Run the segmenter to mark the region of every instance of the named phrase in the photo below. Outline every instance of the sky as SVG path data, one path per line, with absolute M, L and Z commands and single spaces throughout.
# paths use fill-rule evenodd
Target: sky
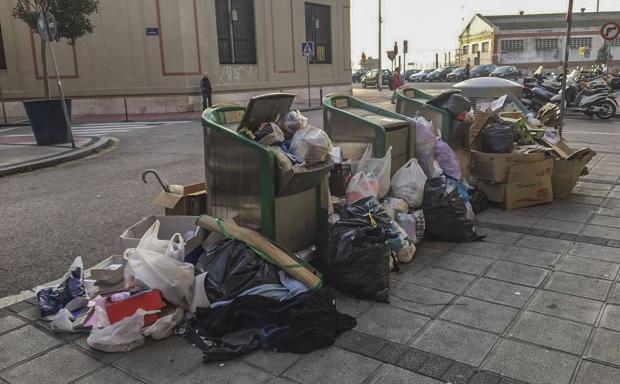
M 416 68 L 428 68 L 434 65 L 435 53 L 439 53 L 440 62 L 443 62 L 444 52 L 451 51 L 453 55 L 458 43 L 458 35 L 477 12 L 484 15 L 517 14 L 522 10 L 526 13 L 543 13 L 566 12 L 569 0 L 397 0 L 382 0 L 383 29 L 382 34 L 383 68 L 390 68 L 390 63 L 385 52 L 393 47 L 395 41 L 398 41 L 399 51 L 402 52 L 402 41 L 407 38 L 409 47 L 407 58 L 408 63 L 414 62 Z M 359 62 L 362 52 L 371 57 L 376 58 L 378 49 L 378 0 L 351 0 L 351 50 L 353 69 L 359 68 Z M 597 0 L 574 0 L 574 11 L 579 12 L 582 7 L 588 12 L 595 12 Z M 600 0 L 600 11 L 620 11 L 620 0 Z

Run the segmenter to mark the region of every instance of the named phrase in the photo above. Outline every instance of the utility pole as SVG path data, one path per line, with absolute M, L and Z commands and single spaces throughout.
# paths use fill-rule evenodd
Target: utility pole
M 452 52 L 448 51 L 448 65 L 451 65 L 451 53 Z
M 598 13 L 599 11 L 600 0 L 597 0 L 596 12 Z
M 568 69 L 569 53 L 569 48 L 572 25 L 572 20 L 573 0 L 569 0 L 569 3 L 567 17 L 567 26 L 565 46 L 565 52 L 563 66 L 563 73 L 561 85 L 560 115 L 560 123 L 559 134 L 561 138 L 562 136 L 564 121 L 564 117 L 566 90 L 566 81 Z
M 378 63 L 379 69 L 378 67 L 377 80 L 377 88 L 380 92 L 382 89 L 382 74 L 383 76 L 382 67 L 382 46 L 381 42 L 382 22 L 382 11 L 381 0 L 378 1 L 379 6 L 378 13 L 378 59 L 379 59 Z
M 436 53 L 435 60 L 435 68 L 436 70 L 439 66 L 439 58 L 438 53 Z

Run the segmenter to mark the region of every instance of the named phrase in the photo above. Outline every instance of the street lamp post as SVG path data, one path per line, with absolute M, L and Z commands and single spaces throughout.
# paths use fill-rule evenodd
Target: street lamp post
M 566 95 L 566 83 L 568 68 L 569 53 L 570 43 L 571 30 L 572 26 L 572 20 L 573 0 L 569 0 L 569 3 L 567 17 L 567 26 L 565 46 L 565 51 L 563 67 L 563 73 L 561 85 L 560 115 L 560 124 L 559 133 L 560 137 L 562 137 L 564 121 L 565 99 Z
M 382 19 L 382 11 L 381 0 L 378 1 L 379 6 L 378 13 L 378 67 L 379 65 L 377 76 L 377 88 L 380 92 L 382 89 L 382 46 L 381 41 Z

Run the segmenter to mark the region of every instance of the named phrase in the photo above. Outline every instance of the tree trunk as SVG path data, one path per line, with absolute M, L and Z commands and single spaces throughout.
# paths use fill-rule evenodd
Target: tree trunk
M 49 79 L 47 61 L 46 46 L 46 42 L 42 39 L 41 38 L 40 51 L 42 63 L 43 77 L 44 90 L 45 96 L 47 99 L 51 99 L 51 97 L 49 85 Z

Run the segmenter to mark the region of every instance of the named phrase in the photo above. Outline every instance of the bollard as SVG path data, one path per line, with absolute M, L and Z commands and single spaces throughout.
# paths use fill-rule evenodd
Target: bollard
M 128 119 L 128 111 L 126 98 L 124 98 L 124 102 L 125 116 L 125 120 L 126 122 L 130 121 Z

